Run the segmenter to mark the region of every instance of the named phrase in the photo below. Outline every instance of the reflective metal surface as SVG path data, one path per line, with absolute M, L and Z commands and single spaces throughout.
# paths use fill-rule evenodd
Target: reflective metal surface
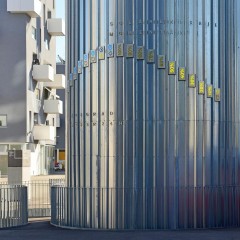
M 211 198 L 219 195 L 197 189 L 240 185 L 240 160 L 239 97 L 240 89 L 238 72 L 239 66 L 239 43 L 240 1 L 234 0 L 68 0 L 67 5 L 68 36 L 67 40 L 68 108 L 68 168 L 67 182 L 69 187 L 99 189 L 99 191 L 89 191 L 83 194 L 77 190 L 74 195 L 67 195 L 66 220 L 74 217 L 81 227 L 106 228 L 146 228 L 209 227 L 218 227 L 217 222 L 222 221 L 222 216 L 212 210 L 214 203 L 209 204 L 204 200 L 209 193 Z M 230 201 L 222 206 L 226 214 L 236 207 L 226 191 L 221 197 Z M 70 77 L 80 60 L 83 67 L 76 79 Z M 238 226 L 240 221 L 225 214 L 229 226 Z M 133 221 L 130 213 L 134 208 L 137 212 L 134 219 L 142 223 L 127 224 Z M 125 194 L 128 188 L 134 192 L 143 189 L 137 195 Z M 193 189 L 180 196 L 177 189 Z M 80 225 L 80 218 L 84 215 L 87 219 L 84 225 Z M 90 54 L 91 50 L 98 51 L 98 58 Z M 80 203 L 84 199 L 87 203 L 82 209 Z M 109 193 L 100 189 L 117 189 Z M 208 215 L 210 223 L 203 221 Z M 76 210 L 71 212 L 73 202 Z M 119 189 L 123 189 L 122 194 L 118 194 Z M 160 190 L 161 197 L 156 197 Z M 148 191 L 153 191 L 149 196 Z
M 112 229 L 114 223 L 114 229 L 166 229 L 173 228 L 170 224 L 174 221 L 174 229 L 199 228 L 217 228 L 239 226 L 240 221 L 240 217 L 239 213 L 240 209 L 239 201 L 240 195 L 240 187 L 229 186 L 229 187 L 210 186 L 202 187 L 187 187 L 145 188 L 84 188 L 57 186 L 53 186 L 51 190 L 51 224 L 61 227 L 70 228 L 99 228 Z M 172 192 L 175 193 L 178 200 L 184 202 L 184 204 L 173 203 L 172 207 L 177 206 L 177 211 L 172 215 L 168 214 L 164 215 L 165 209 L 165 197 L 167 193 L 168 197 Z M 100 199 L 108 195 L 108 210 L 106 211 L 98 205 L 98 199 L 94 197 L 92 203 L 88 201 L 90 196 L 99 196 Z M 191 199 L 190 196 L 195 196 L 198 200 L 198 208 L 189 206 L 188 203 Z M 116 203 L 116 195 L 117 197 L 117 205 L 119 206 L 125 202 L 124 206 L 115 209 Z M 106 221 L 106 226 L 102 225 L 102 221 Z M 79 196 L 78 200 L 75 196 Z M 102 216 L 97 218 L 96 216 Z

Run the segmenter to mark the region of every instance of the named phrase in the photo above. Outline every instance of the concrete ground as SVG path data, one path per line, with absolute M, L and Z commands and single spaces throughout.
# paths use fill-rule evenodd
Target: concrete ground
M 62 240 L 60 239 L 69 240 L 73 240 L 77 239 L 82 240 L 146 240 L 240 240 L 240 228 L 232 229 L 204 230 L 196 230 L 174 231 L 102 231 L 80 230 L 70 230 L 58 228 L 51 226 L 48 219 L 43 219 L 39 220 L 35 219 L 30 222 L 27 226 L 9 229 L 0 230 L 0 240 L 18 240 L 22 239 L 27 240 Z

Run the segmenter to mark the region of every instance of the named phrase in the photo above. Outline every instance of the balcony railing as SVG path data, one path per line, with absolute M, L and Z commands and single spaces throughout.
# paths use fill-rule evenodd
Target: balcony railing
M 54 79 L 54 72 L 53 68 L 49 65 L 33 65 L 33 69 L 32 74 L 34 80 L 41 82 L 52 82 Z
M 53 126 L 41 125 L 35 125 L 33 129 L 33 134 L 34 140 L 47 141 L 54 141 L 55 139 L 55 131 Z
M 51 99 L 47 100 L 44 100 L 44 112 L 50 114 L 63 114 L 63 102 L 61 100 L 55 99 Z
M 7 11 L 11 12 L 12 13 L 17 13 L 28 14 L 29 16 L 34 18 L 42 16 L 41 15 L 41 6 L 42 6 L 40 1 L 38 0 L 7 0 Z
M 48 82 L 44 83 L 44 87 L 48 87 L 54 89 L 65 89 L 65 75 L 61 74 L 55 74 L 54 77 L 54 81 L 52 82 Z
M 59 18 L 51 18 L 53 19 L 48 19 L 47 22 L 47 29 L 49 34 L 53 36 L 65 36 L 65 23 L 63 19 Z

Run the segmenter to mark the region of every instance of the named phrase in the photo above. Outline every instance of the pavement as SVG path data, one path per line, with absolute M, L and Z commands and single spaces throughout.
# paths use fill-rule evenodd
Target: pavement
M 131 230 L 129 231 L 125 231 L 85 230 L 73 230 L 57 228 L 53 226 L 51 226 L 48 219 L 32 219 L 27 226 L 15 228 L 7 229 L 0 230 L 0 240 L 18 240 L 22 239 L 27 240 L 62 240 L 60 239 L 69 240 L 125 240 L 191 240 L 240 240 L 240 228 L 230 229 L 202 230 L 198 230 L 158 231 L 135 231 Z

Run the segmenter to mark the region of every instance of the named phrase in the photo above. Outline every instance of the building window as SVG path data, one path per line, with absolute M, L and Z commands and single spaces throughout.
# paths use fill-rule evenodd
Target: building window
M 38 113 L 34 113 L 34 123 L 36 126 L 39 122 L 39 117 Z
M 53 0 L 53 9 L 55 9 L 55 0 Z
M 40 27 L 39 32 L 40 36 L 39 43 L 39 49 L 41 53 L 42 47 L 42 31 Z
M 40 93 L 40 89 L 37 88 L 36 87 L 34 92 L 37 100 L 40 100 L 41 98 Z
M 51 11 L 48 11 L 47 13 L 48 19 L 51 19 L 51 15 L 52 15 Z
M 50 50 L 50 46 L 49 41 L 48 39 L 45 39 L 45 46 L 46 50 Z
M 23 146 L 18 144 L 11 144 L 10 146 L 10 150 L 22 150 L 23 148 Z
M 40 64 L 40 62 L 38 58 L 38 55 L 34 53 L 33 54 L 33 64 L 38 65 Z
M 7 127 L 7 115 L 0 115 L 0 127 Z
M 8 150 L 8 144 L 0 144 L 0 153 L 6 153 Z
M 46 8 L 44 3 L 43 6 L 43 23 L 45 27 L 46 19 Z
M 36 28 L 32 26 L 32 37 L 35 41 L 36 39 L 37 33 L 36 32 Z
M 45 100 L 49 99 L 50 95 L 50 94 L 49 90 L 45 88 L 44 91 L 44 98 Z

